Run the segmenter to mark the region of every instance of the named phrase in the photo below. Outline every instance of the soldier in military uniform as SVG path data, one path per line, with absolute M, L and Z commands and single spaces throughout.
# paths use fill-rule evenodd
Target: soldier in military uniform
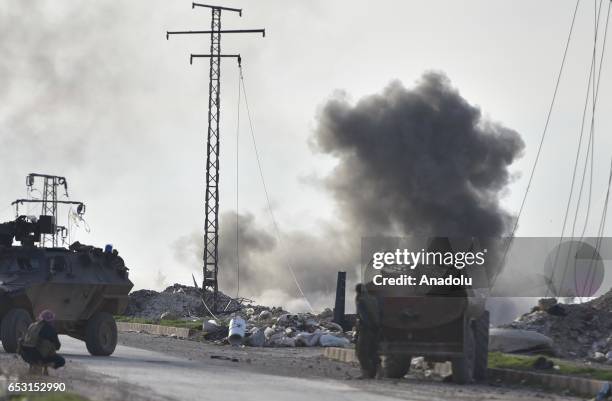
M 61 346 L 57 332 L 53 325 L 55 318 L 55 314 L 49 310 L 45 310 L 40 313 L 37 321 L 31 324 L 25 334 L 20 343 L 20 348 L 19 352 L 22 357 L 30 366 L 30 372 L 33 373 L 38 369 L 42 368 L 43 373 L 47 374 L 47 368 L 50 364 L 55 370 L 65 365 L 65 359 L 57 353 Z

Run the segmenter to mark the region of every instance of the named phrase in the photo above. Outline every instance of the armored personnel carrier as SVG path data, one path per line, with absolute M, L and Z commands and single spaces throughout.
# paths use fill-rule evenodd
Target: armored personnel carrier
M 64 228 L 56 226 L 54 215 L 27 216 L 20 215 L 14 220 L 0 225 L 0 339 L 5 351 L 12 353 L 17 351 L 19 340 L 31 322 L 42 310 L 51 309 L 56 315 L 56 328 L 58 332 L 84 341 L 90 354 L 98 356 L 108 356 L 114 352 L 117 341 L 117 328 L 113 315 L 121 314 L 127 306 L 128 294 L 133 286 L 128 276 L 128 270 L 119 254 L 109 246 L 104 250 L 76 242 L 68 247 L 42 245 L 45 236 L 53 237 Z M 27 200 L 18 200 L 16 205 Z
M 452 362 L 452 380 L 459 384 L 481 381 L 486 378 L 488 359 L 489 313 L 485 308 L 486 291 L 460 286 L 450 286 L 421 289 L 421 293 L 407 288 L 395 289 L 385 288 L 375 285 L 372 280 L 367 279 L 357 286 L 356 303 L 358 317 L 356 350 L 363 375 L 371 378 L 380 373 L 387 378 L 400 378 L 407 374 L 410 368 L 412 357 L 422 356 L 428 362 Z M 430 246 L 431 250 L 450 250 L 450 244 L 444 239 L 435 239 Z M 391 271 L 384 276 L 391 278 L 399 278 L 403 274 Z M 445 269 L 438 269 L 445 273 Z

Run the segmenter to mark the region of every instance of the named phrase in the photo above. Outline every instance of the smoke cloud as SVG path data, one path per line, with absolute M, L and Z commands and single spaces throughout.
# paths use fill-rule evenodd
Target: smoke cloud
M 347 270 L 353 283 L 359 280 L 360 240 L 362 236 L 385 235 L 428 235 L 493 237 L 508 234 L 514 217 L 500 206 L 500 198 L 512 178 L 508 168 L 521 155 L 524 145 L 517 132 L 483 119 L 480 109 L 468 103 L 441 73 L 426 73 L 413 89 L 407 89 L 398 82 L 391 83 L 382 93 L 365 97 L 353 105 L 342 95 L 332 98 L 321 108 L 312 141 L 317 150 L 335 157 L 339 162 L 332 172 L 322 180 L 323 187 L 333 196 L 340 219 L 340 224 L 329 224 L 316 234 L 293 230 L 283 233 L 284 247 L 280 247 L 270 228 L 262 225 L 251 215 L 240 216 L 240 237 L 241 293 L 261 302 L 270 296 L 304 310 L 305 305 L 299 302 L 295 285 L 285 265 L 292 265 L 305 292 L 319 308 L 332 305 L 337 270 Z M 236 281 L 236 213 L 227 213 L 222 216 L 220 245 L 221 281 L 224 290 L 233 292 Z M 188 242 L 201 253 L 202 236 L 194 235 Z
M 325 182 L 338 204 L 338 209 L 350 226 L 364 234 L 420 234 L 446 236 L 469 236 L 494 237 L 508 233 L 513 217 L 499 206 L 500 194 L 509 183 L 510 175 L 508 168 L 524 149 L 524 143 L 515 131 L 483 119 L 480 110 L 467 102 L 441 73 L 426 73 L 413 90 L 406 89 L 398 81 L 391 84 L 380 94 L 365 97 L 353 106 L 344 98 L 331 99 L 322 109 L 319 126 L 315 135 L 315 142 L 319 149 L 338 158 L 339 164 Z
M 299 297 L 297 287 L 287 266 L 291 265 L 301 286 L 315 309 L 322 309 L 329 306 L 331 294 L 335 291 L 335 275 L 338 270 L 349 270 L 355 281 L 359 261 L 355 259 L 354 251 L 359 248 L 349 248 L 347 241 L 343 237 L 345 233 L 337 231 L 331 226 L 324 227 L 318 236 L 297 230 L 283 233 L 282 246 L 272 234 L 272 229 L 256 219 L 254 215 L 248 213 L 237 215 L 234 211 L 223 213 L 220 217 L 219 259 L 221 290 L 231 296 L 238 295 L 253 299 L 262 304 L 283 306 L 292 311 L 307 310 L 307 303 Z M 193 266 L 192 272 L 200 278 L 203 254 L 203 234 L 194 233 L 180 239 L 174 244 L 176 258 L 181 261 L 183 266 Z M 239 219 L 238 242 L 236 236 L 236 219 Z M 239 251 L 239 273 L 236 253 L 237 243 Z M 238 290 L 238 277 L 241 286 Z M 359 246 L 358 240 L 355 246 Z
M 112 109 L 113 101 L 121 96 L 122 90 L 115 75 L 117 63 L 109 64 L 108 59 L 119 58 L 119 53 L 109 44 L 117 37 L 109 31 L 110 22 L 119 15 L 120 9 L 108 5 L 93 12 L 87 4 L 78 4 L 51 12 L 49 8 L 56 5 L 27 1 L 11 1 L 4 5 L 0 14 L 0 55 L 0 99 L 3 105 L 3 111 L 0 115 L 0 156 L 4 161 L 28 158 L 30 163 L 41 158 L 69 158 L 74 161 L 82 161 L 83 151 L 95 138 L 91 133 L 97 126 L 104 125 L 99 113 L 101 108 Z M 105 121 L 116 118 L 110 115 L 105 117 Z

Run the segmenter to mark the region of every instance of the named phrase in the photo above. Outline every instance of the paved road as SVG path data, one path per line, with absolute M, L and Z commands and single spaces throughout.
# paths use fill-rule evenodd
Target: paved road
M 355 401 L 381 401 L 402 400 L 425 401 L 436 400 L 440 401 L 497 400 L 501 401 L 522 400 L 575 400 L 574 398 L 523 390 L 500 389 L 487 386 L 457 386 L 450 384 L 420 382 L 416 380 L 388 381 L 348 381 L 313 378 L 304 378 L 260 373 L 244 368 L 243 362 L 235 363 L 231 361 L 199 358 L 193 354 L 192 360 L 137 348 L 119 345 L 112 357 L 92 357 L 87 353 L 84 343 L 62 335 L 62 354 L 70 360 L 80 362 L 87 370 L 148 389 L 152 399 L 161 397 L 174 400 L 202 400 L 231 401 L 235 400 L 264 401 L 288 400 L 293 401 L 334 401 L 338 400 Z
M 91 357 L 87 352 L 84 343 L 62 335 L 62 353 L 66 358 L 80 362 L 89 370 L 145 387 L 150 388 L 158 394 L 175 400 L 229 400 L 270 401 L 274 400 L 311 401 L 337 400 L 364 401 L 374 400 L 381 401 L 405 399 L 364 392 L 338 381 L 321 381 L 253 373 L 229 366 L 233 362 L 212 360 L 204 362 L 189 361 L 158 353 L 119 345 L 112 357 Z

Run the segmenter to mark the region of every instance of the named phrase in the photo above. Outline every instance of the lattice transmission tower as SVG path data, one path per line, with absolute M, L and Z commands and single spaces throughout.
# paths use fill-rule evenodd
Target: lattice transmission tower
M 211 30 L 189 31 L 166 31 L 166 38 L 179 34 L 201 34 L 210 35 L 210 54 L 190 54 L 190 65 L 195 58 L 210 58 L 209 83 L 208 122 L 206 153 L 205 221 L 204 234 L 203 287 L 205 300 L 207 292 L 212 293 L 212 301 L 209 308 L 217 312 L 219 259 L 218 251 L 219 229 L 219 168 L 220 134 L 219 128 L 221 105 L 221 58 L 235 58 L 241 64 L 241 54 L 221 54 L 221 40 L 223 34 L 244 33 L 261 33 L 265 38 L 265 29 L 227 30 L 222 30 L 221 25 L 222 11 L 236 12 L 242 17 L 242 9 L 192 3 L 192 9 L 199 7 L 211 9 Z

